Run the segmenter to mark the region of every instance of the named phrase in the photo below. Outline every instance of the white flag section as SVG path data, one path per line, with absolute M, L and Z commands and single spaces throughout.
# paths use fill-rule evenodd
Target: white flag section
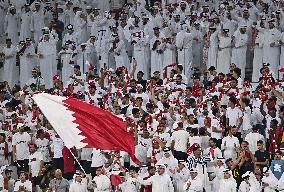
M 38 106 L 41 111 L 58 134 L 63 141 L 66 147 L 70 149 L 70 148 L 75 147 L 78 149 L 82 148 L 88 145 L 85 143 L 81 142 L 85 137 L 79 134 L 82 132 L 77 128 L 78 124 L 74 123 L 75 117 L 71 116 L 75 113 L 69 110 L 68 109 L 67 104 L 62 102 L 68 98 L 60 96 L 45 94 L 47 93 L 40 93 L 42 94 L 37 94 L 33 96 L 33 99 Z

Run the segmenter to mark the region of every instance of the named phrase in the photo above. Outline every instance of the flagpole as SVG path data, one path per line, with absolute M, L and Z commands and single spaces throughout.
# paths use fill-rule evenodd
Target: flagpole
M 80 168 L 84 173 L 86 176 L 86 173 L 79 161 L 72 151 L 72 150 L 68 148 L 68 149 L 78 164 Z

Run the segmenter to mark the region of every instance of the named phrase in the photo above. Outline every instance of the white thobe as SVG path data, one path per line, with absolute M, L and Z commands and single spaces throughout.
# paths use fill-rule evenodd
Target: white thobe
M 255 41 L 256 45 L 254 49 L 253 67 L 252 82 L 258 82 L 260 77 L 260 69 L 262 68 L 263 60 L 263 49 L 264 37 L 264 33 L 259 31 Z
M 226 37 L 222 35 L 220 36 L 219 37 L 219 48 L 222 49 L 218 51 L 217 62 L 217 71 L 226 74 L 229 72 L 229 67 L 231 63 L 231 37 Z
M 42 29 L 45 25 L 44 20 L 44 13 L 42 9 L 38 10 L 40 11 L 35 11 L 32 13 L 31 20 L 31 32 L 33 32 L 33 38 L 36 44 L 38 43 L 40 38 L 42 35 Z
M 218 192 L 236 192 L 237 190 L 237 184 L 235 180 L 236 179 L 230 178 L 228 179 L 222 179 L 220 182 L 220 187 Z
M 70 34 L 70 33 L 65 34 L 62 41 L 62 45 L 65 45 L 66 42 L 69 41 L 75 42 L 75 45 L 78 45 L 79 40 L 78 39 L 78 33 L 73 32 L 73 33 Z
M 21 12 L 22 7 L 27 3 L 27 0 L 17 1 L 19 0 L 10 0 L 10 4 L 15 6 L 16 10 L 18 11 L 16 12 Z
M 218 45 L 218 32 L 216 31 L 212 34 L 211 34 L 210 38 L 210 42 L 208 50 L 208 54 L 207 67 L 208 68 L 212 66 L 217 67 L 217 61 Z
M 200 66 L 202 59 L 203 43 L 203 35 L 200 30 L 193 28 L 193 30 L 191 30 L 192 37 L 194 38 L 192 42 L 192 48 L 193 46 L 192 52 L 193 62 L 192 62 L 194 67 L 200 67 Z
M 137 62 L 137 66 L 136 68 L 134 77 L 136 77 L 137 73 L 140 71 L 142 71 L 144 74 L 143 78 L 148 79 L 149 75 L 149 54 L 148 56 L 149 48 L 149 41 L 148 37 L 142 37 L 137 40 L 137 43 L 134 44 L 133 49 L 133 58 L 135 58 Z
M 127 53 L 126 54 L 125 46 L 124 42 L 120 40 L 116 45 L 116 48 L 114 50 L 114 56 L 115 60 L 116 68 L 124 66 L 129 70 L 130 68 L 130 64 Z M 113 46 L 113 44 L 110 45 Z
M 183 189 L 184 191 L 189 192 L 202 192 L 203 190 L 203 184 L 201 179 L 197 176 L 193 179 L 190 177 L 188 181 L 184 184 Z M 188 186 L 189 181 L 191 183 L 189 187 Z
M 164 56 L 163 60 L 164 58 L 163 65 L 164 63 L 164 68 L 168 66 L 169 65 L 175 64 L 176 62 L 176 48 L 174 44 L 166 43 L 165 46 Z M 170 75 L 168 74 L 167 74 L 168 76 Z
M 240 68 L 242 73 L 241 74 L 242 78 L 246 77 L 245 76 L 246 58 L 247 45 L 248 41 L 248 36 L 245 32 L 245 34 L 241 34 L 239 31 L 234 34 L 235 40 L 234 38 L 235 43 L 235 47 L 232 50 L 232 57 L 231 62 L 235 64 L 236 64 L 237 67 Z
M 81 71 L 84 75 L 87 70 L 88 72 L 88 69 L 86 65 L 86 63 L 90 62 L 89 61 L 89 51 L 88 53 L 87 49 L 83 50 L 79 47 L 77 51 L 76 60 L 77 65 L 81 66 L 80 67 L 80 68 Z
M 242 181 L 239 187 L 239 192 L 251 192 L 251 188 L 250 184 L 249 184 L 244 181 Z
M 27 46 L 21 57 L 20 55 L 20 83 L 21 87 L 25 85 L 26 82 L 30 79 L 32 75 L 31 72 L 32 70 L 35 66 L 35 56 L 36 56 L 35 52 L 35 48 L 33 44 Z
M 4 34 L 5 32 L 4 24 L 5 20 L 5 16 L 7 11 L 7 9 L 9 5 L 9 4 L 8 0 L 3 0 L 5 1 L 0 1 L 0 34 Z
M 98 39 L 100 39 L 99 36 L 99 35 L 103 35 L 101 33 L 101 30 L 105 30 L 107 29 L 103 27 L 107 25 L 107 19 L 102 16 L 103 15 L 99 15 L 95 17 L 92 22 L 91 33 L 91 35 L 95 35 Z
M 238 23 L 234 20 L 232 20 L 234 19 L 230 20 L 226 18 L 222 21 L 222 25 L 223 29 L 229 29 L 229 32 L 231 35 L 234 34 L 235 31 L 237 27 Z
M 277 190 L 282 191 L 284 190 L 284 175 L 283 173 L 281 177 L 278 181 L 277 188 Z
M 104 13 L 105 11 L 109 11 L 110 5 L 110 1 L 93 0 L 93 4 L 95 8 L 96 7 L 99 8 L 101 13 Z
M 21 18 L 20 35 L 20 39 L 18 40 L 22 41 L 27 39 L 25 38 L 31 38 L 31 17 L 32 13 L 29 11 L 30 12 L 26 12 L 22 13 Z M 40 26 L 35 26 L 38 27 Z
M 141 185 L 138 180 L 139 179 L 135 178 L 129 177 L 125 183 L 125 187 L 123 191 L 124 192 L 139 192 L 140 190 Z
M 271 71 L 277 76 L 278 72 L 279 65 L 280 59 L 280 53 L 279 42 L 281 38 L 281 32 L 275 28 L 271 29 L 269 29 L 265 31 L 264 36 L 263 56 L 263 62 L 268 64 L 269 62 Z M 275 45 L 271 47 L 271 43 L 274 43 Z
M 104 64 L 109 65 L 110 65 L 109 54 L 110 41 L 109 40 L 111 35 L 107 27 L 107 21 L 104 23 L 99 24 L 101 25 L 100 30 L 97 31 L 98 35 L 97 45 L 97 49 L 99 60 L 99 64 L 100 68 L 103 68 L 104 66 Z M 107 66 L 108 68 L 110 67 L 108 66 Z M 93 26 L 94 28 L 94 25 Z M 93 35 L 93 32 L 92 33 Z
M 74 26 L 74 33 L 75 31 L 78 35 L 78 44 L 84 43 L 88 40 L 87 31 L 87 24 L 86 20 L 83 19 L 79 17 L 79 16 L 78 12 L 76 16 L 75 15 Z
M 192 44 L 193 38 L 191 34 L 183 30 L 184 31 L 179 32 L 176 37 L 176 44 L 178 52 L 178 62 L 183 65 L 184 70 L 183 70 L 185 75 L 188 76 L 190 73 L 192 66 L 193 53 L 192 52 Z
M 170 176 L 166 174 L 162 174 L 164 175 L 155 175 L 150 177 L 149 179 L 145 180 L 138 178 L 139 182 L 143 185 L 152 185 L 152 192 L 174 192 L 174 189 Z
M 70 49 L 66 49 L 68 50 L 63 50 L 59 52 L 61 58 L 62 68 L 62 78 L 63 86 L 65 87 L 67 82 L 72 74 L 74 69 L 70 63 L 71 58 L 73 51 Z
M 218 191 L 220 187 L 220 182 L 221 180 L 224 176 L 223 172 L 224 168 L 224 166 L 219 166 L 221 167 L 213 167 L 213 171 L 215 175 L 215 179 L 214 177 L 212 184 L 213 182 L 213 191 Z
M 82 182 L 83 183 L 74 182 L 70 184 L 69 192 L 85 192 L 89 191 L 87 190 L 87 186 L 86 184 Z
M 284 66 L 284 44 L 282 44 L 281 43 L 281 48 L 280 63 L 280 67 L 278 68 L 283 68 Z M 283 42 L 284 43 L 284 32 L 282 32 L 281 37 L 281 42 Z
M 138 143 L 135 147 L 135 154 L 139 161 L 142 162 L 146 162 L 147 152 L 151 145 L 151 139 L 146 139 L 142 137 L 139 137 L 138 139 Z
M 169 171 L 171 170 L 175 170 L 175 169 L 178 165 L 178 160 L 171 155 L 172 156 L 168 158 L 164 157 L 157 162 L 157 164 L 163 164 L 167 165 L 166 172 L 169 176 L 170 176 L 174 175 Z
M 153 37 L 150 42 L 151 56 L 151 74 L 152 74 L 156 71 L 163 71 L 163 60 L 164 52 L 163 54 L 164 49 L 164 45 L 160 37 Z M 155 47 L 157 48 L 153 50 L 153 45 L 155 44 L 156 40 L 158 40 L 162 43 L 159 45 Z M 159 50 L 163 52 L 160 53 L 156 52 Z
M 44 56 L 41 58 L 39 58 L 41 75 L 43 78 L 44 79 L 46 88 L 49 89 L 53 87 L 53 77 L 56 73 L 55 69 L 56 67 L 57 62 L 56 59 L 56 40 L 52 39 L 48 40 L 50 41 L 43 41 L 39 42 L 38 47 L 38 54 L 42 54 Z
M 4 47 L 3 52 L 5 56 L 4 69 L 4 77 L 3 79 L 8 82 L 11 88 L 12 87 L 16 84 L 18 83 L 18 76 L 19 78 L 18 70 L 16 64 L 16 58 L 17 50 L 15 46 L 11 45 L 11 47 L 10 48 Z
M 87 72 L 88 70 L 90 66 L 90 65 L 94 65 L 97 69 L 99 66 L 99 59 L 97 47 L 98 47 L 97 41 L 93 43 L 88 40 L 86 49 L 89 55 L 89 59 L 86 68 Z
M 278 181 L 276 177 L 275 177 L 271 171 L 270 172 L 269 170 L 270 174 L 267 178 L 265 175 L 262 179 L 262 183 L 265 183 L 269 185 L 266 187 L 264 187 L 264 192 L 275 192 L 275 190 L 277 187 Z
M 174 186 L 176 192 L 183 192 L 184 190 L 183 191 L 183 186 L 186 181 L 188 181 L 189 177 L 189 171 L 187 167 L 184 167 L 180 172 L 176 172 L 173 176 L 173 180 Z
M 66 9 L 64 10 L 62 22 L 64 22 L 64 25 L 67 26 L 70 24 L 74 25 L 74 21 L 75 15 L 74 10 L 73 12 L 72 8 L 70 9 Z
M 96 188 L 94 188 L 94 192 L 109 192 L 111 188 L 111 186 L 110 179 L 105 175 L 98 175 L 100 176 L 95 176 L 93 180 L 96 184 Z
M 11 38 L 11 39 L 14 44 L 19 42 L 18 41 L 19 37 L 18 38 L 18 33 L 20 30 L 19 18 L 17 14 L 11 15 L 13 14 L 8 13 L 5 18 L 5 24 L 4 26 L 6 30 L 6 33 L 9 35 L 6 37 Z

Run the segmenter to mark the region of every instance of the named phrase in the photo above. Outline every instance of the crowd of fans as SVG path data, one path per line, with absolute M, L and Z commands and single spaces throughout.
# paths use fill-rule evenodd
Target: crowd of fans
M 160 1 L 142 0 L 123 1 L 119 0 L 60 0 L 56 1 L 38 0 L 33 2 L 21 0 L 1 0 L 0 5 L 0 33 L 5 45 L 1 53 L 3 64 L 0 68 L 0 171 L 0 191 L 28 191 L 85 192 L 89 191 L 154 192 L 278 192 L 284 190 L 284 137 L 283 133 L 284 119 L 284 75 L 284 3 L 280 0 L 226 0 L 164 0 Z M 76 149 L 68 149 L 34 102 L 32 96 L 43 92 L 60 96 L 73 97 L 115 114 L 125 121 L 128 131 L 133 133 L 135 140 L 135 155 L 142 164 L 136 165 L 124 151 L 94 149 L 90 148 Z

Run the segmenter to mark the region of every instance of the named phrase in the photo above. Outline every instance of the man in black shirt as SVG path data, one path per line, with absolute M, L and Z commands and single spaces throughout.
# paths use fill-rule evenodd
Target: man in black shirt
M 263 167 L 267 167 L 269 163 L 269 154 L 264 148 L 264 142 L 261 140 L 260 139 L 257 143 L 258 149 L 255 153 L 255 165 L 260 167 L 262 171 Z
M 144 73 L 141 71 L 140 70 L 137 74 L 137 84 L 141 84 L 142 85 L 145 90 L 147 85 L 147 80 L 145 80 L 143 79 Z

